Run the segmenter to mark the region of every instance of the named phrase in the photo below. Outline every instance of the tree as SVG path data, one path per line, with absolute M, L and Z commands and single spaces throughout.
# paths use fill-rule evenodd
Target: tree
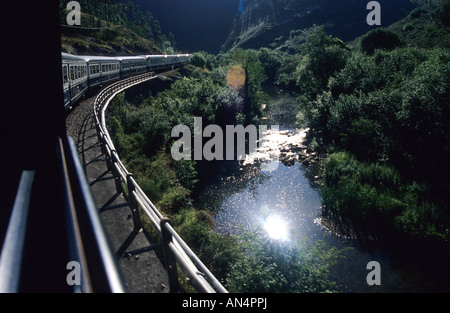
M 281 65 L 281 58 L 279 54 L 273 50 L 271 50 L 267 48 L 261 48 L 258 52 L 258 57 L 263 67 L 264 67 L 265 73 L 268 78 L 270 82 L 274 82 L 276 78 L 279 69 Z
M 296 74 L 297 78 L 297 85 L 302 93 L 307 99 L 312 100 L 323 90 L 326 88 L 329 78 L 344 67 L 349 56 L 350 56 L 349 49 L 345 46 L 341 40 L 327 35 L 322 28 L 317 28 L 314 32 L 307 37 L 305 43 L 302 47 L 302 58 L 297 68 Z
M 377 28 L 368 32 L 368 33 L 361 37 L 360 42 L 360 47 L 361 51 L 369 55 L 371 55 L 378 49 L 388 50 L 392 50 L 403 45 L 403 43 L 397 35 L 393 32 L 389 30 L 382 28 Z

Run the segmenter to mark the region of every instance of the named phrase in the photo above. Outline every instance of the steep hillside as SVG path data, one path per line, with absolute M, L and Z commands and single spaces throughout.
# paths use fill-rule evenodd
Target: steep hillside
M 144 38 L 127 28 L 109 23 L 103 21 L 101 29 L 84 29 L 78 28 L 62 27 L 61 44 L 62 42 L 61 51 L 74 54 L 114 55 L 141 54 L 155 54 L 162 53 L 161 48 L 156 45 L 153 41 Z M 88 19 L 89 15 L 83 13 L 82 17 Z
M 62 51 L 77 54 L 87 53 L 101 55 L 133 54 L 174 53 L 176 44 L 172 32 L 167 35 L 163 32 L 159 21 L 153 17 L 152 13 L 148 11 L 143 11 L 136 5 L 132 2 L 124 3 L 118 0 L 101 0 L 95 1 L 79 0 L 81 11 L 81 25 L 68 25 L 67 16 L 71 11 L 67 9 L 67 4 L 68 0 L 60 0 L 61 31 Z
M 248 0 L 244 2 L 244 11 L 235 17 L 231 32 L 223 46 L 224 51 L 235 47 L 248 48 L 257 48 L 269 45 L 282 37 L 283 41 L 288 38 L 292 30 L 300 30 L 309 28 L 315 25 L 325 25 L 327 32 L 348 42 L 372 29 L 366 22 L 366 17 L 369 12 L 366 8 L 368 0 L 351 0 L 345 1 L 323 0 Z M 409 14 L 417 5 L 408 0 L 394 0 L 390 1 L 379 1 L 382 7 L 382 26 L 386 27 Z
M 424 48 L 433 48 L 437 47 L 446 48 L 450 48 L 450 0 L 445 0 L 440 4 L 420 7 L 414 10 L 405 18 L 395 23 L 388 28 L 393 31 L 408 45 Z

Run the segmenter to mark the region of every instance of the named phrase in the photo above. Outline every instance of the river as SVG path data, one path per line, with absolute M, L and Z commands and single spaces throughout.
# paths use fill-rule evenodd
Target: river
M 363 248 L 351 239 L 331 232 L 322 223 L 322 206 L 320 192 L 320 184 L 316 181 L 319 169 L 312 163 L 307 166 L 300 161 L 305 155 L 301 141 L 307 130 L 295 128 L 295 97 L 274 87 L 267 87 L 265 91 L 273 98 L 266 108 L 265 120 L 268 126 L 279 125 L 279 130 L 271 132 L 282 151 L 287 146 L 292 150 L 292 141 L 297 143 L 294 149 L 283 155 L 283 162 L 277 161 L 272 162 L 273 169 L 262 168 L 260 164 L 252 162 L 251 158 L 235 167 L 222 171 L 220 175 L 202 182 L 196 201 L 198 207 L 209 210 L 213 214 L 217 233 L 225 233 L 238 234 L 243 228 L 250 229 L 257 227 L 264 229 L 272 239 L 287 243 L 292 242 L 299 242 L 305 239 L 312 242 L 322 239 L 330 246 L 340 249 L 349 248 L 344 251 L 345 258 L 331 269 L 330 277 L 336 284 L 335 288 L 337 292 L 352 293 L 381 292 L 385 293 L 427 291 L 422 275 L 417 273 L 415 267 L 410 264 L 404 264 L 393 256 L 392 250 L 381 248 Z M 370 271 L 366 267 L 370 261 L 377 261 L 381 267 L 381 286 L 368 286 L 366 278 Z M 306 156 L 313 160 L 314 158 L 306 152 Z

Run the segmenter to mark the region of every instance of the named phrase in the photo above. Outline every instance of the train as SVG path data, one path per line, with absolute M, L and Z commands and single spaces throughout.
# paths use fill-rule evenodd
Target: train
M 106 85 L 115 81 L 148 72 L 166 70 L 172 70 L 188 64 L 192 54 L 162 55 L 115 56 L 117 57 L 97 56 L 84 56 L 74 55 L 62 52 L 62 70 L 64 101 L 65 111 L 69 110 L 85 95 L 87 91 L 100 86 Z

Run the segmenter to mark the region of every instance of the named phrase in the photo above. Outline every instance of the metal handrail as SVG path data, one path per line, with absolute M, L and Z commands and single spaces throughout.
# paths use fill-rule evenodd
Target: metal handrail
M 106 290 L 115 293 L 124 293 L 126 289 L 124 285 L 120 270 L 116 260 L 115 254 L 111 246 L 99 214 L 83 168 L 78 157 L 77 149 L 73 140 L 71 137 L 67 137 L 68 162 L 73 166 L 73 170 L 75 174 L 74 178 L 74 183 L 79 191 L 83 206 L 85 211 L 86 219 L 89 221 L 92 235 L 92 240 L 91 244 L 95 246 L 94 251 L 100 251 L 101 262 L 97 266 L 96 270 L 104 273 L 104 279 L 106 282 Z M 104 289 L 100 291 L 106 291 Z
M 129 191 L 129 196 L 132 200 L 131 203 L 135 203 L 142 209 L 162 238 L 163 242 L 163 246 L 167 248 L 185 273 L 196 290 L 200 292 L 211 293 L 219 292 L 224 293 L 228 292 L 212 273 L 208 269 L 183 240 L 145 194 L 121 161 L 108 131 L 106 124 L 106 111 L 111 101 L 116 95 L 129 88 L 157 77 L 151 73 L 147 73 L 116 82 L 100 92 L 94 103 L 94 114 L 99 138 L 104 152 L 109 163 L 110 169 L 113 173 L 122 178 Z M 132 207 L 133 213 L 137 215 L 137 208 Z M 177 286 L 171 286 L 171 289 L 177 289 Z
M 35 171 L 23 171 L 22 174 L 15 200 L 2 250 L 0 256 L 0 293 L 13 293 L 18 292 L 19 286 L 21 267 L 25 242 L 25 237 L 33 182 L 35 175 Z
M 64 190 L 65 210 L 70 257 L 72 261 L 77 261 L 81 266 L 81 276 L 82 282 L 80 286 L 74 286 L 74 292 L 101 292 L 124 293 L 126 289 L 117 263 L 116 258 L 106 234 L 82 166 L 78 157 L 78 153 L 76 147 L 72 138 L 67 137 L 58 139 L 58 153 L 61 166 Z

